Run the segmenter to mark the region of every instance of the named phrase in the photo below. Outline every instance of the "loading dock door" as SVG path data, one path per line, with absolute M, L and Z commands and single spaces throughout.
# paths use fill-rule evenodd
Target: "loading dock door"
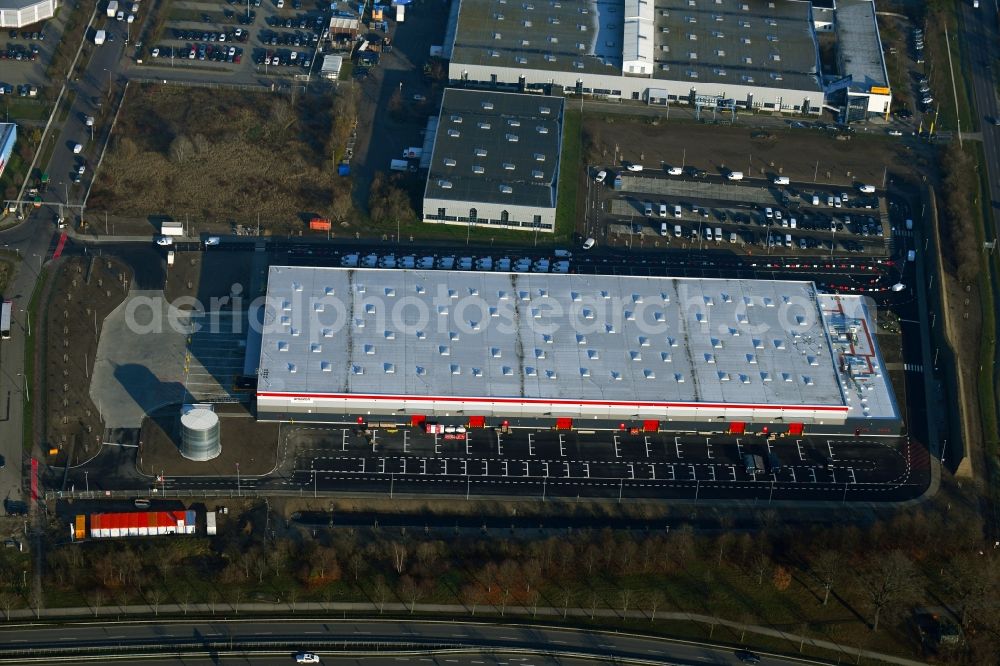
M 732 434 L 744 434 L 746 427 L 746 422 L 730 422 L 729 433 Z
M 659 432 L 659 420 L 643 420 L 643 432 Z
M 422 428 L 426 421 L 426 415 L 411 415 L 410 423 L 412 427 Z
M 794 422 L 789 424 L 788 434 L 794 436 L 801 436 L 803 433 L 803 423 L 799 422 Z
M 485 428 L 485 416 L 469 416 L 469 428 Z
M 571 418 L 561 417 L 556 419 L 556 429 L 561 430 L 571 430 L 573 426 L 573 419 Z

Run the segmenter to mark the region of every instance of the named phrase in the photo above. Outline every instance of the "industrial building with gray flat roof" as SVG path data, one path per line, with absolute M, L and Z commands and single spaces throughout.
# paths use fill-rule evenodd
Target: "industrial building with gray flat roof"
M 655 104 L 718 100 L 721 105 L 737 108 L 819 113 L 824 97 L 816 35 L 809 2 L 752 0 L 461 0 L 449 47 L 451 80 L 488 85 L 508 85 L 531 89 L 557 85 L 570 92 L 642 100 Z
M 0 0 L 0 28 L 20 28 L 54 17 L 56 9 L 59 5 L 58 0 Z
M 424 197 L 423 222 L 493 227 L 554 232 L 562 136 L 564 99 L 559 97 L 478 90 L 445 89 L 430 160 Z
M 811 282 L 675 278 L 594 275 L 325 268 L 271 266 L 268 280 L 256 398 L 259 419 L 357 423 L 358 419 L 397 423 L 435 422 L 479 426 L 674 429 L 729 431 L 898 433 L 900 421 L 892 390 L 875 342 L 873 321 L 862 297 L 819 294 Z

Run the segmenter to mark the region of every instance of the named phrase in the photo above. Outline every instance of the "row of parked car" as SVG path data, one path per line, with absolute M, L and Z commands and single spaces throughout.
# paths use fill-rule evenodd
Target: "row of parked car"
M 38 93 L 38 88 L 35 86 L 27 84 L 21 84 L 16 87 L 16 95 L 23 97 L 36 97 Z M 9 84 L 0 84 L 0 95 L 15 95 L 15 87 Z
M 428 270 L 436 269 L 445 270 L 484 271 L 554 273 L 568 273 L 570 269 L 569 254 L 564 252 L 560 258 L 558 250 L 556 259 L 541 258 L 537 259 L 504 257 L 496 258 L 485 256 L 480 257 L 447 255 L 422 256 L 410 255 L 403 256 L 370 254 L 362 255 L 356 253 L 344 255 L 341 259 L 341 265 L 345 267 L 417 269 Z
M 39 47 L 35 44 L 31 44 L 30 48 L 20 44 L 8 44 L 6 50 L 0 51 L 0 59 L 5 60 L 28 61 L 36 61 L 39 55 Z
M 261 44 L 276 46 L 280 45 L 287 46 L 314 46 L 318 43 L 320 39 L 325 39 L 329 32 L 326 28 L 322 33 L 318 32 L 303 32 L 299 31 L 291 32 L 284 32 L 280 33 L 268 30 L 262 30 L 259 36 Z
M 19 33 L 17 30 L 9 30 L 9 37 L 16 40 L 19 36 L 26 40 L 40 40 L 44 41 L 45 37 L 44 31 L 23 31 Z
M 258 66 L 266 65 L 274 67 L 277 66 L 299 66 L 307 70 L 312 64 L 310 57 L 307 53 L 284 50 L 269 52 L 259 49 L 255 51 L 254 61 Z
M 172 30 L 172 38 L 179 41 L 225 42 L 245 42 L 249 37 L 249 31 L 240 28 L 232 30 L 219 32 L 198 31 L 177 29 Z
M 157 47 L 151 50 L 152 58 L 177 58 L 196 59 L 204 61 L 226 62 L 240 64 L 243 52 L 243 48 L 238 47 L 221 45 L 201 44 L 188 44 L 175 50 L 171 47 Z
M 659 232 L 662 237 L 673 237 L 679 239 L 689 236 L 693 242 L 700 242 L 702 235 L 705 241 L 720 243 L 727 240 L 731 244 L 743 244 L 748 245 L 759 244 L 763 247 L 776 248 L 780 247 L 791 248 L 797 247 L 801 250 L 818 249 L 830 251 L 837 247 L 849 252 L 864 252 L 864 246 L 860 243 L 849 240 L 820 239 L 809 237 L 798 237 L 780 230 L 769 230 L 765 232 L 756 232 L 749 230 L 725 231 L 720 227 L 700 226 L 688 227 L 675 223 L 672 227 L 666 222 L 661 222 Z
M 273 28 L 293 28 L 306 29 L 310 26 L 314 26 L 313 30 L 320 31 L 327 24 L 328 20 L 324 15 L 311 15 L 307 14 L 298 16 L 294 18 L 284 18 L 274 15 L 269 16 L 265 21 L 267 25 Z

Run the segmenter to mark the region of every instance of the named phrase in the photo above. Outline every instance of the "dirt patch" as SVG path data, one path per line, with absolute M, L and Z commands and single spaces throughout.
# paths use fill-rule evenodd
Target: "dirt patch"
M 180 455 L 180 420 L 179 405 L 166 408 L 145 419 L 140 435 L 139 468 L 142 473 L 149 475 L 184 476 L 235 477 L 237 463 L 242 476 L 258 476 L 270 473 L 277 465 L 278 439 L 278 423 L 258 423 L 242 405 L 216 405 L 216 411 L 220 416 L 221 454 L 213 460 L 202 462 L 188 460 Z
M 753 130 L 739 126 L 702 125 L 691 123 L 671 123 L 665 127 L 653 127 L 652 120 L 588 113 L 584 120 L 584 144 L 587 148 L 586 159 L 588 164 L 609 164 L 623 161 L 634 161 L 653 167 L 662 162 L 671 166 L 695 166 L 716 175 L 731 169 L 742 171 L 752 177 L 780 174 L 788 176 L 795 182 L 816 182 L 822 185 L 852 185 L 857 181 L 881 185 L 885 169 L 897 173 L 926 173 L 931 167 L 926 157 L 914 151 L 905 143 L 888 136 L 867 135 L 862 131 L 840 141 L 830 132 L 812 129 L 783 129 Z
M 256 224 L 259 216 L 261 229 L 285 232 L 301 229 L 311 216 L 328 214 L 336 176 L 331 155 L 332 100 L 330 96 L 289 96 L 267 93 L 164 86 L 146 84 L 130 88 L 123 105 L 114 136 L 88 202 L 88 209 L 101 218 L 106 209 L 121 218 L 139 220 L 151 234 L 162 217 L 187 220 L 200 230 L 202 222 Z
M 132 280 L 127 266 L 114 259 L 100 258 L 71 258 L 61 265 L 54 277 L 51 295 L 46 307 L 45 348 L 45 390 L 46 412 L 45 431 L 46 443 L 60 451 L 49 464 L 76 464 L 93 456 L 99 448 L 104 429 L 99 410 L 91 401 L 89 389 L 100 333 L 105 317 L 121 303 L 125 296 L 125 283 Z

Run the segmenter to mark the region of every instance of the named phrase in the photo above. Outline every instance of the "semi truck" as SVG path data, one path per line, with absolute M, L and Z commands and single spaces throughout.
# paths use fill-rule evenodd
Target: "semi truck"
M 106 15 L 110 18 L 115 18 L 119 7 L 118 6 L 119 4 L 117 0 L 109 0 L 107 7 Z
M 106 30 L 97 30 L 94 37 L 94 41 L 95 45 L 104 45 L 106 38 Z

